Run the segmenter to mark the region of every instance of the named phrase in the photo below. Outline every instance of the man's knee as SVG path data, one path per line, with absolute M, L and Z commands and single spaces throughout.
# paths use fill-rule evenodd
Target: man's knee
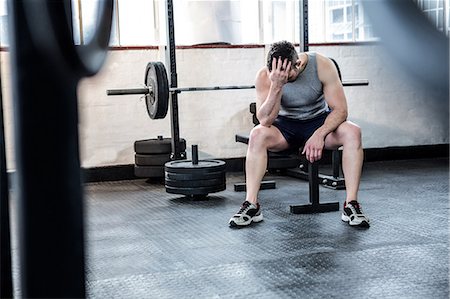
M 269 139 L 270 139 L 270 133 L 271 135 L 270 129 L 266 127 L 261 125 L 257 125 L 251 130 L 249 138 L 249 144 L 248 142 L 249 147 L 263 147 L 267 148 Z
M 345 129 L 344 138 L 344 143 L 349 143 L 358 147 L 360 147 L 362 143 L 362 135 L 361 128 L 357 125 L 353 123 L 349 122 L 348 122 Z

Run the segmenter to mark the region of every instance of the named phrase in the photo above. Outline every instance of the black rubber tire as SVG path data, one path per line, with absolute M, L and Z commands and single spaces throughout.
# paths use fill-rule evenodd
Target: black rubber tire
M 135 164 L 141 166 L 160 166 L 164 167 L 165 163 L 169 162 L 171 160 L 170 158 L 171 154 L 169 153 L 167 154 L 135 154 Z
M 134 149 L 136 154 L 170 154 L 172 150 L 171 145 L 171 138 L 157 138 L 155 139 L 137 140 L 134 144 Z M 185 139 L 180 138 L 181 151 L 183 152 L 186 148 L 186 143 Z

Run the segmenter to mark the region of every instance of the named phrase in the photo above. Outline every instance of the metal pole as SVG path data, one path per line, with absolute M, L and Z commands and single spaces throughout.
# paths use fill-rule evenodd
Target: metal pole
M 309 51 L 309 47 L 308 20 L 308 0 L 299 0 L 299 18 L 300 18 L 299 22 L 300 26 L 299 31 L 300 37 L 299 41 L 300 47 L 300 52 L 305 52 Z
M 7 173 L 5 147 L 5 140 L 3 116 L 3 110 L 1 86 L 1 73 L 0 76 L 0 173 L 0 215 L 1 225 L 0 223 L 1 237 L 1 253 L 0 268 L 1 272 L 0 283 L 0 298 L 12 298 L 13 294 L 12 283 L 11 250 L 10 235 L 9 198 L 9 191 Z
M 167 50 L 169 54 L 169 62 L 170 66 L 169 70 L 170 74 L 170 88 L 177 88 L 177 80 L 175 44 L 174 21 L 173 4 L 173 0 L 167 0 L 167 16 L 166 20 L 167 24 Z M 185 157 L 182 156 L 181 149 L 179 127 L 178 102 L 178 97 L 177 93 L 170 93 L 171 104 L 170 108 L 171 122 L 172 144 L 172 159 L 175 160 L 183 159 Z
M 318 176 L 319 172 L 318 167 L 319 169 L 319 162 L 315 162 L 313 163 L 309 163 L 308 168 L 309 190 L 309 196 L 310 202 L 314 208 L 319 205 L 319 180 Z
M 77 79 L 74 75 L 63 68 L 50 68 L 51 58 L 43 52 L 42 47 L 34 42 L 30 30 L 33 25 L 25 13 L 25 5 L 30 2 L 9 0 L 9 23 L 11 27 L 11 55 L 14 108 L 17 188 L 19 248 L 21 269 L 19 275 L 21 281 L 20 286 L 23 298 L 85 298 L 84 236 L 83 225 L 83 207 L 78 142 Z M 63 1 L 53 1 L 51 5 L 62 5 Z M 68 26 L 64 22 L 59 26 Z

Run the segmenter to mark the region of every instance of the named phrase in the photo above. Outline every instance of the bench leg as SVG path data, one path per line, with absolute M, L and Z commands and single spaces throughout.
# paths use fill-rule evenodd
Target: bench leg
M 319 179 L 319 184 L 323 185 L 323 186 L 338 190 L 342 190 L 345 189 L 345 179 L 340 176 L 341 160 L 340 154 L 339 150 L 332 150 L 332 175 L 327 175 L 319 173 L 318 175 Z M 298 168 L 289 169 L 286 171 L 286 175 L 304 180 L 309 180 L 308 169 L 309 162 L 305 162 Z
M 276 182 L 272 180 L 267 180 L 269 181 L 261 181 L 260 189 L 259 190 L 275 189 L 276 187 Z M 234 191 L 237 192 L 241 192 L 246 191 L 246 183 L 235 183 L 234 186 Z
M 290 208 L 291 213 L 296 214 L 323 213 L 324 212 L 339 211 L 339 202 L 325 203 L 320 203 L 319 196 L 319 179 L 318 162 L 315 163 L 310 163 L 308 169 L 309 191 L 309 196 L 310 204 L 302 205 L 291 205 Z
M 335 178 L 339 178 L 340 176 L 340 167 L 341 161 L 340 154 L 339 150 L 333 150 L 332 153 L 332 159 L 333 177 Z

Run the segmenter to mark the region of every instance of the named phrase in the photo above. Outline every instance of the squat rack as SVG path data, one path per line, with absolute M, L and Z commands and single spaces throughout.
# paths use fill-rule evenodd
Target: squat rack
M 168 77 L 171 79 L 169 83 L 171 88 L 177 88 L 178 84 L 177 80 L 176 57 L 176 52 L 174 16 L 173 0 L 167 0 L 166 13 L 167 18 L 166 19 L 166 65 L 169 65 L 168 72 L 169 72 Z M 171 124 L 172 146 L 172 160 L 185 159 L 185 153 L 181 151 L 180 135 L 179 128 L 179 119 L 178 96 L 176 92 L 170 92 L 170 112 Z M 299 0 L 299 16 L 304 21 L 300 23 L 300 51 L 304 52 L 309 50 L 308 10 L 308 0 Z

